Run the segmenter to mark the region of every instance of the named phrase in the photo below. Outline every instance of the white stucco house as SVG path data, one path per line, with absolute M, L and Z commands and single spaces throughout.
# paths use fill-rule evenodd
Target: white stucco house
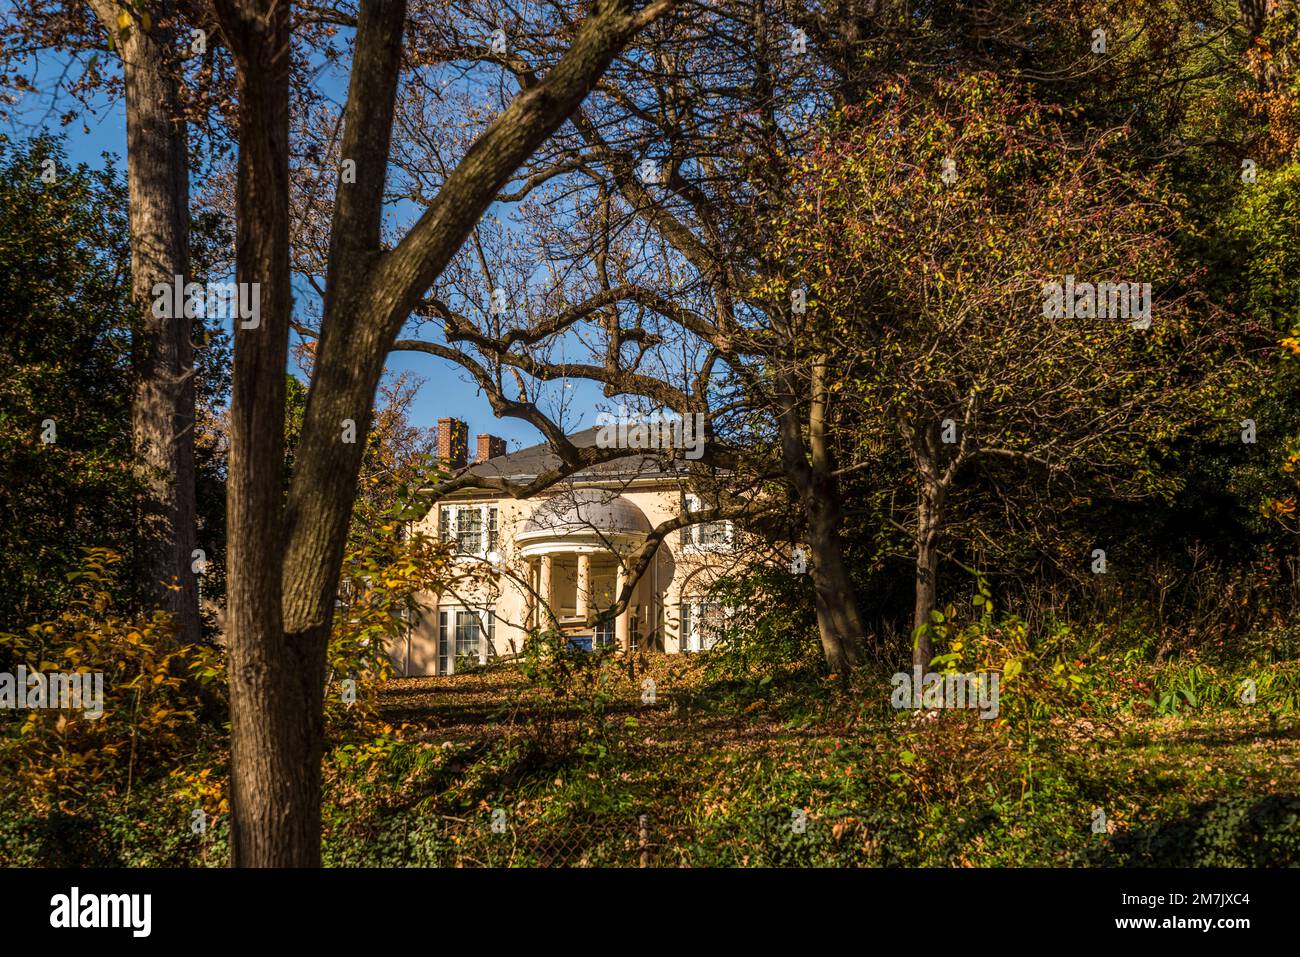
M 707 650 L 726 611 L 706 598 L 711 583 L 731 569 L 738 534 L 730 522 L 699 523 L 671 533 L 658 548 L 652 564 L 636 585 L 629 607 L 612 621 L 596 627 L 587 625 L 588 611 L 611 607 L 628 574 L 623 560 L 660 522 L 702 507 L 686 492 L 682 474 L 665 470 L 661 458 L 636 452 L 572 477 L 561 487 L 526 501 L 492 492 L 464 489 L 445 498 L 429 511 L 419 530 L 456 543 L 459 561 L 478 565 L 482 581 L 441 594 L 424 594 L 405 638 L 393 644 L 390 652 L 398 676 L 454 674 L 458 666 L 519 654 L 530 629 L 555 625 L 577 646 L 680 653 Z M 475 461 L 467 462 L 467 429 L 458 419 L 439 420 L 439 455 L 455 469 L 523 483 L 557 464 L 558 459 L 545 443 L 505 455 L 502 439 L 480 434 Z M 569 437 L 579 447 L 594 445 L 598 430 L 594 428 Z

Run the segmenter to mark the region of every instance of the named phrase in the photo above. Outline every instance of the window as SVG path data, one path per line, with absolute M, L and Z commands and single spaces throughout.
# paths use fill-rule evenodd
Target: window
M 724 545 L 730 543 L 730 522 L 712 522 L 697 527 L 698 539 L 700 545 Z
M 728 611 L 720 602 L 682 602 L 680 606 L 680 617 L 681 627 L 679 641 L 681 651 L 694 652 L 708 650 L 714 645 L 722 630 L 728 617 Z
M 610 647 L 614 644 L 615 636 L 614 620 L 610 619 L 596 624 L 594 631 L 594 645 L 598 648 L 606 648 Z
M 471 611 L 457 611 L 456 616 L 456 657 L 458 661 L 468 658 L 477 661 L 480 656 L 480 621 L 478 615 Z
M 482 510 L 475 508 L 460 508 L 457 515 L 457 526 L 458 554 L 477 555 L 482 551 Z
M 440 608 L 438 615 L 438 673 L 444 675 L 454 674 L 458 667 L 462 668 L 469 664 L 485 663 L 492 651 L 495 634 L 495 614 L 490 607 L 478 608 Z
M 437 674 L 442 675 L 451 675 L 454 671 L 454 658 L 450 644 L 449 625 L 450 612 L 443 610 L 439 610 L 438 617 L 438 663 Z
M 685 526 L 681 531 L 681 543 L 688 550 L 716 550 L 730 547 L 734 540 L 734 527 L 732 522 L 724 520 Z M 684 499 L 685 510 L 688 514 L 706 510 L 697 495 L 687 494 Z
M 455 542 L 460 555 L 483 557 L 499 549 L 499 514 L 497 505 L 443 505 L 439 511 L 439 537 L 442 542 Z

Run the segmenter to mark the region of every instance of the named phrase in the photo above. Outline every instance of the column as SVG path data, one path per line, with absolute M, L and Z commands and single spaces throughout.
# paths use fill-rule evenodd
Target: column
M 629 610 L 632 604 L 629 598 L 628 606 L 615 617 L 615 640 L 618 648 L 625 653 L 629 650 Z M 615 601 L 621 596 L 627 581 L 627 572 L 620 557 L 616 566 L 616 576 Z
M 538 601 L 536 596 L 537 580 L 536 562 L 530 558 L 525 560 L 524 616 L 523 622 L 526 628 L 535 627 L 536 622 Z
M 558 625 L 551 607 L 552 585 L 552 556 L 548 554 L 541 557 L 538 587 L 538 593 L 541 606 L 539 617 L 539 628 L 548 625 Z
M 576 616 L 585 621 L 589 613 L 591 572 L 591 556 L 586 553 L 579 553 L 577 557 L 576 612 Z

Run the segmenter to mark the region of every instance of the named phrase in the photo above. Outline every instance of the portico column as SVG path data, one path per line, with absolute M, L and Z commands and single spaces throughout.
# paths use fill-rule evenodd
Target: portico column
M 628 605 L 615 617 L 615 638 L 617 646 L 620 650 L 625 652 L 629 650 L 629 610 L 631 606 L 630 599 Z M 623 561 L 619 560 L 616 566 L 616 577 L 615 600 L 621 596 L 627 580 L 627 574 Z
M 591 570 L 591 556 L 586 553 L 579 553 L 577 557 L 576 613 L 577 617 L 585 621 L 589 613 Z
M 552 590 L 552 556 L 548 554 L 541 557 L 538 587 L 539 598 L 542 606 L 539 618 L 539 627 L 545 622 L 552 625 L 557 625 L 551 604 Z
M 537 594 L 537 562 L 529 557 L 525 560 L 526 576 L 526 585 L 524 597 L 525 606 L 524 623 L 526 627 L 531 628 L 536 626 L 538 605 Z

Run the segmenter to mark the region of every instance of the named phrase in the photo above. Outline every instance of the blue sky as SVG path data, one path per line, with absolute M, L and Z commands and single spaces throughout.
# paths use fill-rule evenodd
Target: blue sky
M 408 371 L 426 381 L 416 397 L 411 415 L 414 424 L 432 428 L 440 416 L 453 416 L 467 422 L 471 439 L 479 433 L 491 433 L 506 438 L 510 450 L 538 443 L 543 438 L 532 426 L 518 420 L 494 418 L 488 400 L 481 395 L 468 375 L 455 364 L 425 354 L 393 353 L 386 366 L 391 373 Z M 30 94 L 19 100 L 12 110 L 12 120 L 2 129 L 16 137 L 32 136 L 43 130 L 64 137 L 69 161 L 101 167 L 101 153 L 113 154 L 118 170 L 124 174 L 126 145 L 125 116 L 122 104 L 103 98 L 95 102 L 95 114 L 80 115 L 66 127 L 59 122 L 60 114 L 76 105 L 67 99 L 52 104 L 50 96 Z M 583 380 L 555 386 L 566 391 L 570 412 L 564 423 L 574 431 L 593 425 L 603 397 L 599 386 Z M 65 58 L 49 56 L 41 58 L 37 86 L 41 89 L 54 89 Z M 346 79 L 321 77 L 321 85 L 341 99 Z M 314 295 L 305 283 L 295 283 L 301 309 L 302 297 Z

